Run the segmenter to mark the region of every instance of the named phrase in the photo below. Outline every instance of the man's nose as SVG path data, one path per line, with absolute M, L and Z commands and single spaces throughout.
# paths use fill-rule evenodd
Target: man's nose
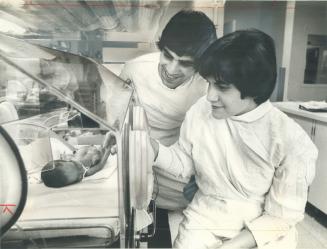
M 174 75 L 172 74 L 177 74 L 179 70 L 179 62 L 177 60 L 173 60 L 171 61 L 166 65 L 166 69 L 169 74 Z

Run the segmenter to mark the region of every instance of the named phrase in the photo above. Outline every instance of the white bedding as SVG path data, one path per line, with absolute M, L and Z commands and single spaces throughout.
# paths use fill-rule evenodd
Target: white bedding
M 104 169 L 76 184 L 60 188 L 48 188 L 43 183 L 29 184 L 28 195 L 26 205 L 21 216 L 16 224 L 6 237 L 19 239 L 26 238 L 43 238 L 78 235 L 84 235 L 105 238 L 118 235 L 119 229 L 118 189 L 117 177 L 116 157 L 110 156 Z M 59 228 L 55 230 L 49 230 L 49 228 Z M 28 230 L 40 230 L 38 232 Z M 111 230 L 105 229 L 110 226 Z M 93 226 L 99 228 L 90 228 Z M 25 230 L 23 234 L 21 229 Z
M 65 218 L 90 217 L 97 217 L 101 216 L 118 217 L 118 185 L 117 180 L 116 167 L 109 167 L 104 168 L 103 170 L 92 176 L 87 177 L 80 182 L 75 184 L 60 188 L 48 188 L 43 183 L 37 184 L 30 184 L 28 193 L 27 202 L 23 213 L 19 220 L 42 219 Z

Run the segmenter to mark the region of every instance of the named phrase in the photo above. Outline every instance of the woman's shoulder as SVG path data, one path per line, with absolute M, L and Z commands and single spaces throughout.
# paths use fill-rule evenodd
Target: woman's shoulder
M 305 145 L 314 149 L 315 147 L 310 137 L 306 132 L 297 122 L 281 111 L 278 108 L 274 107 L 270 114 L 270 122 L 272 123 L 273 133 L 276 137 L 277 135 L 281 141 L 291 148 L 304 146 Z
M 295 132 L 301 132 L 299 133 L 305 132 L 300 125 L 291 118 L 286 114 L 277 108 L 275 107 L 273 107 L 270 113 L 270 118 L 272 123 L 282 132 L 282 131 L 287 132 L 291 130 L 292 130 Z

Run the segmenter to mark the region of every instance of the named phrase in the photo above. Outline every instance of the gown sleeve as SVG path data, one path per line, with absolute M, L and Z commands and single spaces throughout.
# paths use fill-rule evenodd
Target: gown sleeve
M 169 147 L 159 144 L 159 150 L 158 155 L 153 166 L 157 167 L 174 176 L 181 179 L 188 180 L 190 176 L 194 174 L 194 163 L 192 157 L 192 132 L 193 128 L 192 113 L 188 112 L 182 124 L 180 132 L 179 140 L 174 144 Z
M 278 167 L 276 168 L 270 189 L 266 196 L 264 206 L 264 211 L 262 215 L 250 222 L 247 222 L 246 225 L 253 235 L 259 249 L 265 248 L 272 242 L 283 239 L 294 225 L 303 219 L 307 198 L 308 188 L 314 178 L 315 170 L 315 165 L 318 153 L 316 148 L 307 135 L 303 134 L 296 139 L 291 145 L 286 147 L 284 155 L 281 159 Z

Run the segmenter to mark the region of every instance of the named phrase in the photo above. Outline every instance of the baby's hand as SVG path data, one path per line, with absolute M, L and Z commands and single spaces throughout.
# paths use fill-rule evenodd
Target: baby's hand
M 102 146 L 103 152 L 103 153 L 107 150 L 109 150 L 111 155 L 112 153 L 113 155 L 117 153 L 117 145 L 115 137 L 113 132 L 110 131 L 106 133 L 104 141 Z
M 80 162 L 86 167 L 91 167 L 98 163 L 101 159 L 102 155 L 102 152 L 94 146 L 85 146 L 77 150 L 74 156 L 73 160 Z

